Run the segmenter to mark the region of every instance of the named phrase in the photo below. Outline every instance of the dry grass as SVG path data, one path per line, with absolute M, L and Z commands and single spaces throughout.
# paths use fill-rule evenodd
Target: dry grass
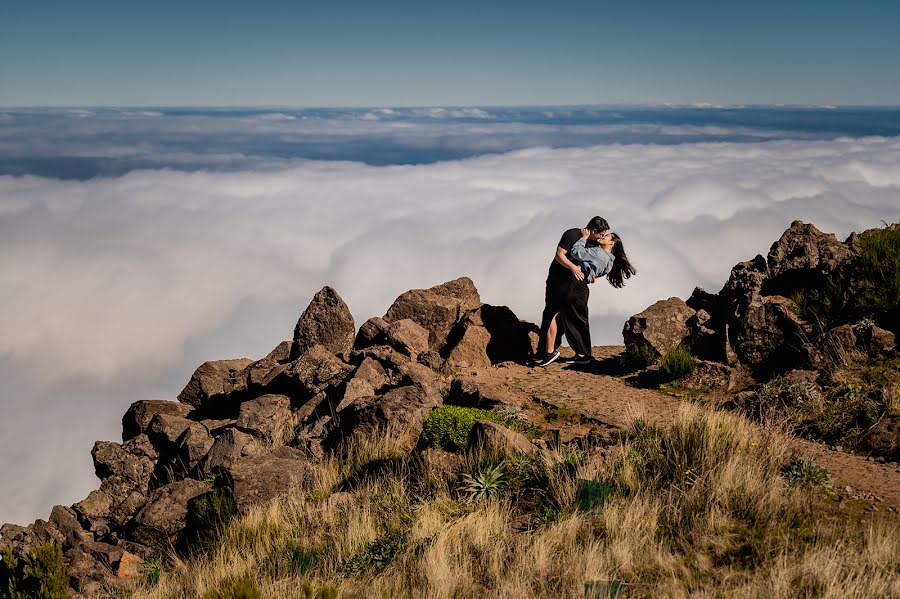
M 130 595 L 142 598 L 197 597 L 250 574 L 258 583 L 263 597 L 296 598 L 303 584 L 333 585 L 341 597 L 501 598 L 583 597 L 585 581 L 622 581 L 626 597 L 900 597 L 900 541 L 895 527 L 854 527 L 845 519 L 816 513 L 810 496 L 785 486 L 778 471 L 788 454 L 779 434 L 769 433 L 732 414 L 707 412 L 686 407 L 670 431 L 657 430 L 638 418 L 620 445 L 607 452 L 554 451 L 539 458 L 467 455 L 467 468 L 488 462 L 505 464 L 511 485 L 500 499 L 470 503 L 460 500 L 455 481 L 411 458 L 398 459 L 388 435 L 358 443 L 341 458 L 331 457 L 320 463 L 305 492 L 257 509 L 229 525 L 212 553 L 174 562 L 153 586 L 136 586 Z M 606 504 L 578 510 L 575 499 L 578 480 L 599 480 L 615 489 Z M 330 494 L 348 479 L 354 481 L 349 491 Z M 536 514 L 552 514 L 535 525 Z

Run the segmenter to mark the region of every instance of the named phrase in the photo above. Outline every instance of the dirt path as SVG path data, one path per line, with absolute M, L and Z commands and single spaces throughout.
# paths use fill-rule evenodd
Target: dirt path
M 509 363 L 497 367 L 472 370 L 464 373 L 472 378 L 483 391 L 508 403 L 522 406 L 530 412 L 532 419 L 550 417 L 564 441 L 592 430 L 596 432 L 611 431 L 624 427 L 634 414 L 641 414 L 650 421 L 664 427 L 670 426 L 683 401 L 656 390 L 629 386 L 617 371 L 617 356 L 624 348 L 620 346 L 593 347 L 593 355 L 599 361 L 590 367 L 580 367 L 561 362 L 542 368 L 532 368 Z M 861 456 L 835 451 L 823 444 L 795 438 L 796 446 L 801 453 L 816 459 L 817 463 L 831 473 L 835 490 L 841 495 L 864 499 L 880 507 L 900 508 L 900 464 L 876 462 Z

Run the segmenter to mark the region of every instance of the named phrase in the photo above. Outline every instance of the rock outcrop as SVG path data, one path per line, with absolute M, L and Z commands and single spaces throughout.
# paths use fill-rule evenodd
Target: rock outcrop
M 316 294 L 297 322 L 292 340 L 282 342 L 261 360 L 235 359 L 208 361 L 197 368 L 176 401 L 144 400 L 133 402 L 122 419 L 122 442 L 98 441 L 91 452 L 100 487 L 72 506 L 54 508 L 49 521 L 39 520 L 25 527 L 8 524 L 0 528 L 0 544 L 23 556 L 42 544 L 54 542 L 63 546 L 73 596 L 91 596 L 140 571 L 141 560 L 162 548 L 185 547 L 203 535 L 194 512 L 210 493 L 227 493 L 240 511 L 307 486 L 310 463 L 330 451 L 341 451 L 347 441 L 388 430 L 410 449 L 417 444 L 427 414 L 442 403 L 453 368 L 529 359 L 537 327 L 519 320 L 508 308 L 483 305 L 471 279 L 463 278 L 427 289 L 411 290 L 399 296 L 383 318 L 369 318 L 356 333 L 350 310 L 334 289 L 326 286 Z M 486 437 L 525 448 L 520 439 L 490 432 Z

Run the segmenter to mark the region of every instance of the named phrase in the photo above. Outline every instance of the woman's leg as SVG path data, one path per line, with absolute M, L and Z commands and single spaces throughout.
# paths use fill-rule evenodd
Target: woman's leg
M 544 341 L 546 354 L 549 354 L 554 352 L 556 348 L 557 335 L 558 331 L 557 317 L 559 313 L 558 311 L 552 318 L 548 326 L 546 335 Z

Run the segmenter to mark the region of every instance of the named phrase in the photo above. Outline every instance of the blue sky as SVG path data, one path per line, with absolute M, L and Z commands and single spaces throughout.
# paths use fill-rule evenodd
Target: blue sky
M 828 2 L 595 1 L 521 2 L 371 2 L 341 1 L 306 3 L 281 1 L 237 2 L 85 2 L 6 2 L 0 5 L 0 106 L 116 105 L 121 106 L 188 105 L 371 106 L 682 103 L 900 105 L 900 36 L 896 35 L 900 4 L 886 1 Z

